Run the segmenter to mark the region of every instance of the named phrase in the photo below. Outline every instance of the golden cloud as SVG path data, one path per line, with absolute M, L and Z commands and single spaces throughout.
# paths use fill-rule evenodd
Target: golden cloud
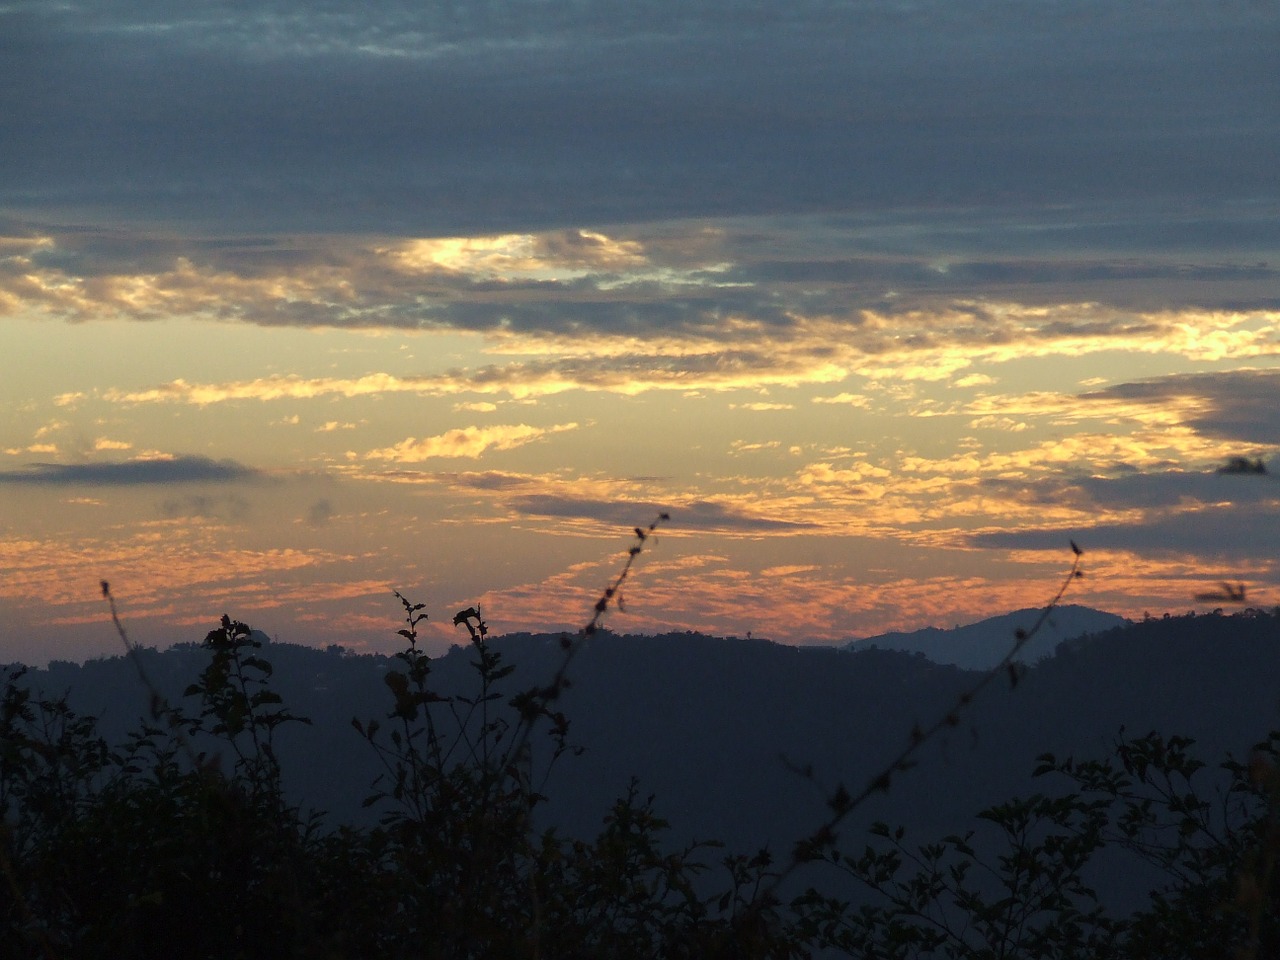
M 811 402 L 819 404 L 835 404 L 846 405 L 859 408 L 867 408 L 871 402 L 871 398 L 865 395 L 845 392 L 836 395 L 827 397 L 813 397 Z
M 786 403 L 768 402 L 759 401 L 759 402 L 740 403 L 730 404 L 730 409 L 738 409 L 756 412 L 761 412 L 793 410 L 795 405 Z
M 1152 314 L 1139 322 L 1114 316 L 1085 325 L 1065 321 L 1081 307 L 1035 308 L 985 305 L 993 316 L 980 324 L 966 311 L 944 309 L 929 314 L 883 315 L 858 324 L 830 318 L 793 317 L 788 325 L 777 327 L 740 317 L 725 318 L 715 325 L 676 336 L 656 333 L 648 337 L 587 330 L 571 335 L 502 331 L 476 336 L 478 349 L 512 359 L 476 369 L 417 376 L 372 373 L 353 378 L 283 376 L 198 385 L 180 379 L 146 390 L 112 390 L 103 395 L 110 401 L 136 403 L 176 401 L 203 405 L 238 399 L 306 399 L 329 395 L 349 397 L 404 392 L 432 395 L 503 395 L 522 400 L 579 390 L 634 395 L 663 390 L 718 392 L 839 383 L 856 374 L 887 389 L 904 390 L 913 382 L 941 382 L 979 362 L 989 364 L 1064 354 L 1079 356 L 1098 351 L 1165 352 L 1196 360 L 1255 357 L 1276 353 L 1276 314 L 1206 313 Z M 1031 396 L 1018 403 L 980 398 L 969 405 L 972 414 L 1010 414 L 1035 400 Z M 868 398 L 848 391 L 813 401 L 867 407 Z M 982 373 L 959 378 L 970 386 L 990 380 Z
M 483 427 L 472 426 L 450 430 L 440 435 L 420 439 L 408 438 L 393 446 L 369 451 L 364 459 L 388 460 L 400 463 L 416 463 L 435 458 L 478 458 L 489 450 L 508 450 L 539 440 L 551 434 L 578 429 L 578 424 L 574 422 L 540 428 L 524 424 Z
M 649 264 L 642 245 L 638 242 L 616 239 L 595 231 L 575 230 L 548 234 L 513 234 L 490 236 L 417 239 L 377 248 L 375 252 L 403 271 L 413 273 L 445 271 L 483 279 L 562 279 L 583 276 L 593 272 L 631 270 Z

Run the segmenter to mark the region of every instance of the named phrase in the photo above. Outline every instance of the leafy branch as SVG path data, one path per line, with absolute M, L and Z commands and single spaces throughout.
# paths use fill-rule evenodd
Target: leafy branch
M 1031 629 L 1019 628 L 1015 633 L 1015 642 L 999 662 L 959 695 L 949 708 L 937 719 L 927 726 L 913 725 L 906 743 L 895 756 L 876 772 L 854 793 L 841 781 L 825 798 L 830 814 L 817 828 L 795 843 L 789 862 L 774 875 L 772 882 L 764 889 L 757 906 L 762 909 L 776 902 L 780 886 L 804 864 L 829 858 L 836 847 L 839 829 L 843 822 L 874 795 L 887 792 L 896 776 L 907 772 L 916 765 L 915 755 L 931 740 L 944 731 L 959 725 L 961 715 L 984 689 L 1001 677 L 1007 677 L 1012 687 L 1016 686 L 1023 670 L 1016 661 L 1019 654 L 1043 627 L 1074 581 L 1082 577 L 1081 561 L 1082 551 L 1074 541 L 1070 541 L 1073 558 L 1072 566 L 1054 596 L 1042 609 Z M 788 763 L 792 769 L 816 784 L 816 778 L 811 766 L 799 767 Z

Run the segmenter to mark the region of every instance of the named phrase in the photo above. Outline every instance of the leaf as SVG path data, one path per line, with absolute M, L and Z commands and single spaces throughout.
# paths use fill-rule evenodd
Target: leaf
M 1038 777 L 1050 773 L 1055 772 L 1057 768 L 1057 762 L 1053 753 L 1042 753 L 1037 758 L 1037 766 L 1033 772 L 1033 776 Z
M 1016 662 L 1010 662 L 1007 666 L 1007 673 L 1009 678 L 1011 689 L 1016 688 L 1021 677 L 1021 670 L 1019 666 Z
M 252 668 L 258 670 L 266 676 L 270 676 L 273 672 L 273 668 L 270 662 L 262 658 L 250 656 L 244 659 L 243 663 L 246 668 Z
M 828 800 L 828 807 L 838 816 L 842 816 L 850 810 L 852 803 L 852 797 L 844 785 L 840 784 L 833 795 Z

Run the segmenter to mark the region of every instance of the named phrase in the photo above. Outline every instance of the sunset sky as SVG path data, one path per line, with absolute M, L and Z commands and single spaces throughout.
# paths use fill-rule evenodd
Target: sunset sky
M 1243 582 L 1254 605 L 1280 604 L 1280 8 L 1271 2 L 948 0 L 308 2 L 0 2 L 0 660 L 78 659 L 119 650 L 97 584 L 108 579 L 133 638 L 151 646 L 202 638 L 224 612 L 289 642 L 392 651 L 400 612 L 393 588 L 427 604 L 434 645 L 456 640 L 452 612 L 479 602 L 494 631 L 575 629 L 626 555 L 631 528 L 670 512 L 608 625 L 626 633 L 687 629 L 814 643 L 969 620 L 1048 600 L 1082 546 L 1085 574 L 1068 599 L 1130 616 L 1212 607 L 1195 595 Z M 1269 476 L 1218 474 L 1235 455 L 1269 463 Z

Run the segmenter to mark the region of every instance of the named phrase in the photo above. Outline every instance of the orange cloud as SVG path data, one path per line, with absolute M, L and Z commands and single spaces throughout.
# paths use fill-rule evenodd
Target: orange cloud
M 266 575 L 334 562 L 341 557 L 324 551 L 283 548 L 259 550 L 229 546 L 223 540 L 220 525 L 191 522 L 152 522 L 128 532 L 113 531 L 111 538 L 32 539 L 0 538 L 0 567 L 8 571 L 0 586 L 0 597 L 64 607 L 97 602 L 96 585 L 101 578 L 129 584 L 130 606 L 141 615 L 171 597 L 198 586 L 262 579 Z
M 1038 555 L 1019 578 L 998 581 L 978 575 L 868 580 L 815 564 L 788 564 L 753 570 L 740 567 L 717 555 L 699 555 L 693 564 L 671 564 L 658 555 L 639 565 L 629 583 L 624 608 L 608 613 L 607 626 L 622 633 L 692 629 L 719 634 L 753 635 L 788 642 L 835 642 L 928 624 L 945 625 L 979 619 L 995 610 L 1017 609 L 1047 601 L 1070 565 L 1069 560 L 1049 561 Z M 575 565 L 536 583 L 488 593 L 482 598 L 496 625 L 503 620 L 535 624 L 537 629 L 550 631 L 573 629 L 586 618 L 611 567 L 608 562 Z M 1088 580 L 1075 583 L 1070 598 L 1074 602 L 1090 602 Z

